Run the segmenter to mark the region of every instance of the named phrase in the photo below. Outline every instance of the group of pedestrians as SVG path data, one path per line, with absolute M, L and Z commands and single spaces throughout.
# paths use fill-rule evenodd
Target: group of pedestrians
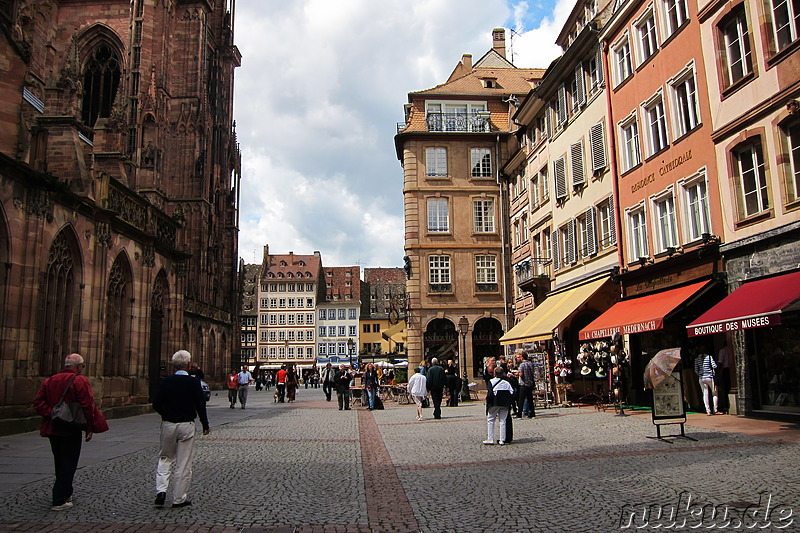
M 226 381 L 228 389 L 228 399 L 231 409 L 235 408 L 237 397 L 240 404 L 241 409 L 245 409 L 247 401 L 249 387 L 253 379 L 252 375 L 247 369 L 247 367 L 242 367 L 239 373 L 234 370 L 227 376 Z
M 510 444 L 513 440 L 513 418 L 520 419 L 524 417 L 531 419 L 535 417 L 535 401 L 533 397 L 533 392 L 535 388 L 535 375 L 533 366 L 524 350 L 517 350 L 512 360 L 507 362 L 504 358 L 490 358 L 484 370 L 484 378 L 487 390 L 486 402 L 487 424 L 487 438 L 482 444 L 491 445 L 497 443 L 501 445 Z
M 95 403 L 90 382 L 82 373 L 86 363 L 80 354 L 74 353 L 66 357 L 64 366 L 60 372 L 45 380 L 39 390 L 33 405 L 37 413 L 42 417 L 40 435 L 49 439 L 54 460 L 55 476 L 50 506 L 53 511 L 64 511 L 73 507 L 74 477 L 79 461 L 82 441 L 89 442 L 94 434 L 107 431 L 110 427 Z M 190 374 L 191 356 L 188 351 L 180 350 L 170 358 L 176 372 L 161 381 L 154 396 L 153 408 L 161 416 L 160 433 L 160 448 L 155 477 L 156 507 L 164 506 L 171 478 L 173 483 L 171 508 L 180 508 L 192 505 L 188 495 L 192 474 L 196 430 L 195 421 L 199 416 L 204 436 L 210 432 L 205 400 L 200 379 Z M 82 425 L 74 424 L 67 427 L 52 418 L 53 409 L 63 402 L 76 413 L 81 412 L 86 421 Z

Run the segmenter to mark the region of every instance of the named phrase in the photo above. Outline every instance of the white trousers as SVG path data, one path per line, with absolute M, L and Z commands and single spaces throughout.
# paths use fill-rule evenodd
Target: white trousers
M 718 396 L 717 389 L 712 377 L 706 379 L 700 379 L 700 385 L 705 408 L 708 414 L 714 412 L 718 412 Z M 713 412 L 710 407 L 709 394 L 709 389 L 713 397 Z
M 194 439 L 196 430 L 194 421 L 177 423 L 161 421 L 160 444 L 161 448 L 158 461 L 156 477 L 156 492 L 167 492 L 172 468 L 174 464 L 173 504 L 179 504 L 187 500 L 187 494 L 192 476 L 192 462 L 194 454 Z
M 487 419 L 487 425 L 488 433 L 487 440 L 492 441 L 498 440 L 505 443 L 506 433 L 506 422 L 509 409 L 508 407 L 493 407 L 488 408 Z M 499 438 L 495 439 L 495 424 L 497 420 L 499 423 Z

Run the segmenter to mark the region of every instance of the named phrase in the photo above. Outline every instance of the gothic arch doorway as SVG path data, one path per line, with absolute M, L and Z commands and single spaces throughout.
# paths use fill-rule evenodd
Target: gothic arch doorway
M 169 289 L 166 275 L 162 269 L 156 278 L 153 288 L 150 305 L 151 309 L 149 343 L 148 369 L 150 402 L 152 402 L 159 382 L 162 376 L 166 375 L 167 364 L 162 370 L 162 340 L 166 303 L 169 297 Z
M 478 377 L 483 375 L 484 361 L 490 357 L 499 357 L 502 353 L 502 348 L 499 340 L 503 333 L 502 326 L 498 320 L 494 318 L 485 317 L 480 319 L 475 323 L 472 334 L 473 372 L 473 377 Z
M 423 359 L 429 361 L 435 357 L 442 361 L 446 361 L 449 359 L 455 359 L 455 354 L 458 348 L 458 337 L 455 326 L 451 320 L 438 318 L 431 321 L 428 325 L 424 334 L 424 354 Z

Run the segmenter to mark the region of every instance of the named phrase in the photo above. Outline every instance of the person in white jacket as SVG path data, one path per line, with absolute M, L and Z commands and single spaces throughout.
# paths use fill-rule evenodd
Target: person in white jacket
M 417 407 L 417 420 L 422 420 L 422 403 L 427 395 L 427 381 L 426 376 L 420 373 L 420 367 L 414 369 L 415 373 L 409 380 L 407 387 L 407 392 L 411 395 Z

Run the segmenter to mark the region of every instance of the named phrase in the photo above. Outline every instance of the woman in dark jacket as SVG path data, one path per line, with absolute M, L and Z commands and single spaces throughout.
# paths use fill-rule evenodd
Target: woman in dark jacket
M 369 408 L 371 410 L 375 408 L 375 398 L 378 392 L 379 382 L 377 371 L 373 363 L 368 363 L 362 379 L 368 396 Z
M 286 380 L 285 384 L 286 388 L 286 397 L 288 402 L 290 403 L 294 401 L 297 388 L 298 384 L 298 376 L 294 365 L 290 364 L 287 368 Z

